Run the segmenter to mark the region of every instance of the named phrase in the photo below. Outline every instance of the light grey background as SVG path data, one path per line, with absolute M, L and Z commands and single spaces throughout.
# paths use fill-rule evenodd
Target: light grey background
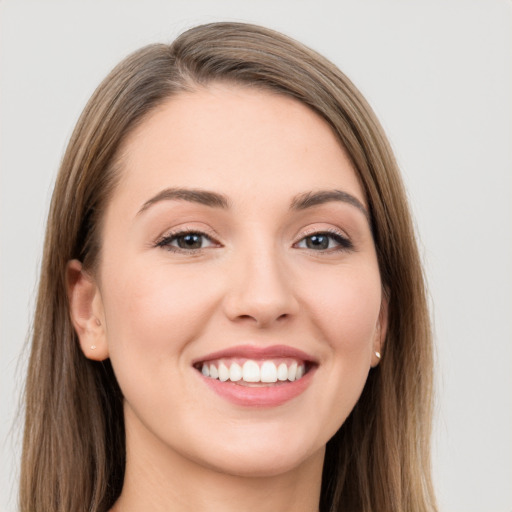
M 512 512 L 512 246 L 511 183 L 512 98 L 511 2 L 504 0 L 347 0 L 173 1 L 86 1 L 68 0 L 52 1 L 0 0 L 0 264 L 1 307 L 0 314 L 0 512 L 15 512 L 20 424 L 13 423 L 25 365 L 22 349 L 31 318 L 46 215 L 53 182 L 64 148 L 80 111 L 97 84 L 124 55 L 148 42 L 171 41 L 178 33 L 195 24 L 225 19 L 258 22 L 289 34 L 331 58 L 354 81 L 370 101 L 386 129 L 399 160 L 410 195 L 428 277 L 437 345 L 437 410 L 435 427 L 434 472 L 441 512 Z

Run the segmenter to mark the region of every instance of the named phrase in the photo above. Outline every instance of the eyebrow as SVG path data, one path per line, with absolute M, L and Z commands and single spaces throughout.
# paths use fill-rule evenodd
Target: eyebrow
M 136 215 L 139 215 L 156 203 L 166 200 L 172 200 L 185 201 L 200 204 L 214 208 L 229 209 L 230 205 L 230 201 L 225 195 L 215 192 L 199 189 L 175 188 L 168 188 L 161 191 L 144 203 Z M 354 196 L 344 191 L 334 189 L 314 192 L 307 192 L 296 195 L 291 202 L 290 209 L 298 211 L 303 210 L 330 202 L 343 202 L 352 205 L 362 212 L 366 219 L 370 222 L 370 217 L 368 212 L 364 205 Z
M 370 223 L 370 216 L 368 211 L 362 203 L 354 196 L 341 190 L 322 190 L 324 191 L 308 192 L 298 195 L 292 200 L 291 209 L 296 210 L 302 210 L 327 203 L 337 201 L 346 203 L 352 205 L 362 212 L 368 221 Z
M 227 197 L 218 193 L 204 190 L 180 188 L 168 188 L 163 190 L 147 201 L 143 205 L 138 212 L 137 215 L 139 215 L 156 203 L 165 200 L 178 200 L 196 203 L 215 208 L 229 209 L 229 201 Z

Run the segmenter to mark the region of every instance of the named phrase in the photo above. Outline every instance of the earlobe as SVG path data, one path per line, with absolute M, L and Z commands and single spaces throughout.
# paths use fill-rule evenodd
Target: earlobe
M 376 367 L 380 363 L 382 356 L 387 332 L 388 316 L 388 300 L 384 297 L 382 300 L 380 309 L 379 316 L 374 339 L 373 350 L 371 365 L 372 367 Z
M 70 260 L 67 265 L 67 290 L 71 319 L 79 340 L 82 351 L 87 358 L 94 360 L 101 361 L 109 357 L 108 348 L 106 337 L 103 304 L 100 291 L 93 277 L 83 270 L 81 262 L 77 260 Z

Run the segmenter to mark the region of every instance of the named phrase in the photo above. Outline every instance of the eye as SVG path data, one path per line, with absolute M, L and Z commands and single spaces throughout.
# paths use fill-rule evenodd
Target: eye
M 218 245 L 209 236 L 204 233 L 192 231 L 184 231 L 176 233 L 170 234 L 159 240 L 156 244 L 157 247 L 163 247 L 172 251 L 194 251 Z
M 349 239 L 337 233 L 327 232 L 317 232 L 309 235 L 301 239 L 294 247 L 319 251 L 351 249 L 353 246 Z

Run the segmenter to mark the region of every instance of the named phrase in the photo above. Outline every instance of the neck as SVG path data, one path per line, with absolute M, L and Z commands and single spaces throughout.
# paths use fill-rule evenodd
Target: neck
M 190 512 L 200 510 L 204 512 L 251 512 L 255 510 L 259 512 L 318 512 L 319 506 L 324 449 L 320 450 L 294 468 L 278 474 L 258 476 L 244 476 L 229 474 L 193 461 L 168 448 L 164 449 L 156 443 L 140 442 L 141 432 L 126 429 L 127 461 L 122 493 L 111 512 L 132 512 L 149 509 L 153 512 Z

